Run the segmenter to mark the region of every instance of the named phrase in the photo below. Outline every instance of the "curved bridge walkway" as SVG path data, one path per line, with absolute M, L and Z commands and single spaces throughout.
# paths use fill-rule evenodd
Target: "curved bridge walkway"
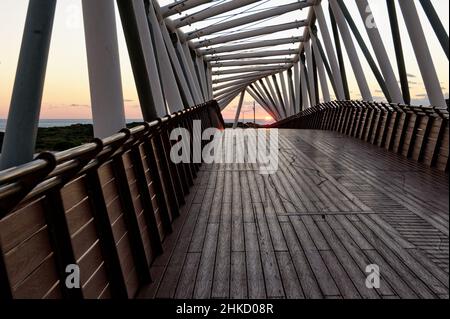
M 361 141 L 332 132 L 311 130 L 280 130 L 280 170 L 273 176 L 263 177 L 249 165 L 204 165 L 179 219 L 174 223 L 174 232 L 164 243 L 165 253 L 157 259 L 151 270 L 154 282 L 140 293 L 140 297 L 169 298 L 410 298 L 449 298 L 448 175 Z M 373 264 L 380 266 L 381 289 L 367 289 L 366 284 L 366 267 Z

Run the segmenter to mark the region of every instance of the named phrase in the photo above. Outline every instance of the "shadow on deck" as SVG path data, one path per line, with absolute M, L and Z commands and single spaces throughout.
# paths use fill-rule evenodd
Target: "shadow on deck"
M 275 174 L 264 178 L 250 166 L 238 164 L 208 165 L 203 166 L 178 220 L 173 224 L 174 232 L 163 244 L 165 253 L 156 259 L 151 269 L 153 283 L 141 290 L 140 298 L 448 298 L 449 273 L 449 226 L 448 175 L 371 145 L 333 132 L 306 130 L 280 130 L 280 170 Z M 366 282 L 368 265 L 379 265 L 382 286 L 378 289 L 367 289 Z

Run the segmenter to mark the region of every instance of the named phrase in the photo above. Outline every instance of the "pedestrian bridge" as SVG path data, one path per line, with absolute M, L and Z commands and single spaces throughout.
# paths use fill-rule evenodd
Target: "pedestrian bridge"
M 279 5 L 277 1 L 237 0 L 221 1 L 185 0 L 163 6 L 154 1 L 117 1 L 144 119 L 144 123 L 133 128 L 125 128 L 116 46 L 114 2 L 105 0 L 83 2 L 95 137 L 93 142 L 65 151 L 33 154 L 56 0 L 31 0 L 2 152 L 0 179 L 0 299 L 126 299 L 130 298 L 229 299 L 348 299 L 449 298 L 449 183 L 448 179 L 449 125 L 448 108 L 421 24 L 429 23 L 448 58 L 448 36 L 431 1 L 386 1 L 396 61 L 392 63 L 380 33 L 372 24 L 360 30 L 348 10 L 351 1 L 294 1 Z M 276 146 L 277 170 L 262 175 L 260 162 L 196 162 L 192 153 L 188 161 L 176 163 L 170 153 L 179 140 L 170 138 L 175 129 L 183 129 L 190 134 L 183 146 L 196 150 L 197 122 L 202 133 L 209 129 L 235 130 L 243 105 L 246 91 L 275 120 L 275 124 L 253 127 L 267 134 L 277 134 Z M 411 98 L 396 10 L 400 8 L 431 106 L 412 106 Z M 294 12 L 306 14 L 304 20 L 243 30 L 238 27 Z M 358 100 L 350 92 L 343 47 L 349 59 L 362 100 Z M 233 129 L 227 128 L 221 113 L 240 95 Z M 371 12 L 368 1 L 355 1 L 364 22 Z M 370 71 L 383 95 L 382 101 L 373 102 L 375 89 L 367 79 Z M 280 39 L 275 33 L 293 29 L 303 30 L 300 37 Z M 293 43 L 297 49 L 247 51 Z M 270 8 L 256 9 L 261 2 L 272 4 Z M 254 41 L 264 34 L 274 38 Z M 227 19 L 210 24 L 213 17 Z M 180 29 L 192 25 L 196 28 L 186 31 Z M 269 146 L 276 142 L 267 136 Z M 418 16 L 419 5 L 425 14 Z

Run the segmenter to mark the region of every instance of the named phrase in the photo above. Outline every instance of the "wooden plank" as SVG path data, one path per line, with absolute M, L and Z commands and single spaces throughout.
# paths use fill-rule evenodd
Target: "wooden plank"
M 185 262 L 176 291 L 175 298 L 178 299 L 189 299 L 193 298 L 194 289 L 196 281 L 196 274 L 200 263 L 201 255 L 200 253 L 187 253 Z
M 206 299 L 211 298 L 211 293 L 213 281 L 215 261 L 215 256 L 217 247 L 219 228 L 219 224 L 208 224 L 205 238 L 204 242 L 205 246 L 202 251 L 202 255 L 197 275 L 196 283 L 194 291 L 194 299 Z
M 12 249 L 32 236 L 46 225 L 42 197 L 29 203 L 24 203 L 14 212 L 10 214 L 0 221 L 0 237 L 2 245 L 2 252 L 5 254 Z
M 244 227 L 245 233 L 246 259 L 247 273 L 248 295 L 249 299 L 266 299 L 267 297 L 265 288 L 263 271 L 261 262 L 261 258 L 258 240 L 256 225 L 252 223 L 245 223 Z
M 293 225 L 300 242 L 300 243 L 304 250 L 306 256 L 317 279 L 319 285 L 321 289 L 325 296 L 335 296 L 340 295 L 340 293 L 319 252 L 319 251 L 310 235 L 306 229 L 300 221 L 291 217 L 291 221 Z
M 230 299 L 247 299 L 248 297 L 247 275 L 246 268 L 246 256 L 244 252 L 231 252 L 231 263 L 230 286 Z
M 283 284 L 287 300 L 288 299 L 301 299 L 305 298 L 303 293 L 302 288 L 290 255 L 288 252 L 277 252 L 276 255 L 278 261 L 280 265 L 280 270 Z
M 218 241 L 215 261 L 214 276 L 212 288 L 212 298 L 217 299 L 228 299 L 230 295 L 230 284 L 231 262 L 231 244 L 232 240 L 231 233 L 232 228 L 231 223 L 231 203 L 224 202 L 222 205 Z

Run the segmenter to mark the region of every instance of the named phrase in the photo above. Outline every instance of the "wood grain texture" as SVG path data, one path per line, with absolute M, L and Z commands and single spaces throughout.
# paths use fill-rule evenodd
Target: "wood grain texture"
M 391 299 L 396 298 L 439 298 L 448 294 L 448 189 L 448 175 L 386 150 L 394 131 L 394 117 L 386 122 L 386 114 L 375 114 L 383 117 L 378 130 L 380 136 L 370 136 L 380 145 L 372 145 L 354 138 L 332 132 L 308 130 L 280 130 L 279 155 L 279 170 L 269 178 L 260 176 L 252 164 L 216 164 L 203 166 L 200 173 L 203 177 L 194 184 L 193 202 L 183 209 L 187 222 L 178 231 L 167 238 L 166 245 L 173 247 L 156 260 L 152 272 L 159 275 L 151 289 L 142 291 L 140 298 L 162 297 L 167 298 L 347 298 Z M 382 287 L 377 290 L 368 289 L 365 284 L 367 266 L 373 264 L 380 265 Z M 347 131 L 361 135 L 370 111 L 361 114 L 361 127 L 348 127 Z M 375 134 L 377 117 L 371 130 Z M 360 115 L 353 114 L 354 121 Z

